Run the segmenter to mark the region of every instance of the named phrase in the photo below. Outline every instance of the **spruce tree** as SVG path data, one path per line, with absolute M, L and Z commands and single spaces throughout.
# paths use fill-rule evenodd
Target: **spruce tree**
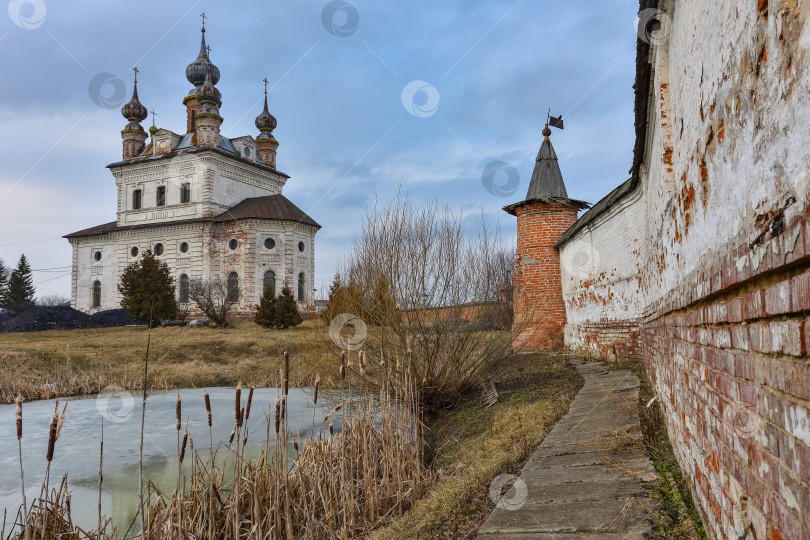
M 277 308 L 278 302 L 273 293 L 272 287 L 269 286 L 265 288 L 259 304 L 256 309 L 256 314 L 253 320 L 258 324 L 266 328 L 271 328 L 276 326 L 277 314 Z
M 286 285 L 282 290 L 280 295 L 276 300 L 276 317 L 275 326 L 284 329 L 290 327 L 299 325 L 302 321 L 300 314 L 291 289 Z
M 32 271 L 25 255 L 23 253 L 16 267 L 11 273 L 10 277 L 7 282 L 3 296 L 3 303 L 8 306 L 19 307 L 32 303 L 35 293 Z
M 129 265 L 122 274 L 118 289 L 122 296 L 121 306 L 126 310 L 129 315 L 138 320 L 149 321 L 151 325 L 160 320 L 173 319 L 177 311 L 174 280 L 166 263 L 157 259 L 150 250 L 146 250 L 141 260 Z

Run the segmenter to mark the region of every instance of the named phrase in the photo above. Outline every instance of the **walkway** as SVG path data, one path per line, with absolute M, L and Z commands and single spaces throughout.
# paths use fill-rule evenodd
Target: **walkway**
M 576 540 L 583 539 L 618 540 L 638 540 L 649 538 L 655 519 L 641 504 L 652 510 L 653 501 L 646 496 L 644 484 L 657 479 L 652 466 L 639 442 L 641 438 L 637 408 L 639 381 L 634 374 L 626 370 L 608 371 L 603 363 L 595 362 L 582 362 L 574 366 L 585 379 L 585 384 L 572 403 L 568 413 L 552 430 L 524 467 L 519 477 L 525 487 L 518 482 L 495 509 L 480 529 L 478 539 L 483 540 Z

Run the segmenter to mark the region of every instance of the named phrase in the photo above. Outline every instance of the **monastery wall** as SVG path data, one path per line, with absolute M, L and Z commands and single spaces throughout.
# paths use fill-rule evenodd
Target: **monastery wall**
M 573 348 L 608 356 L 614 344 L 599 328 L 627 326 L 625 345 L 629 351 L 639 348 L 666 418 L 671 441 L 712 538 L 810 539 L 810 231 L 808 227 L 810 168 L 810 24 L 810 3 L 796 0 L 737 0 L 726 2 L 681 2 L 642 0 L 642 9 L 661 10 L 662 30 L 649 48 L 641 43 L 637 87 L 637 144 L 633 191 L 564 245 L 561 258 L 577 260 L 577 242 L 593 252 L 592 268 L 563 264 L 563 281 L 567 312 L 566 343 Z
M 616 357 L 640 358 L 639 323 L 643 314 L 644 300 L 640 275 L 645 230 L 638 225 L 644 222 L 644 201 L 641 190 L 637 189 L 624 193 L 629 182 L 616 190 L 614 195 L 621 195 L 606 211 L 577 231 L 561 248 L 560 254 L 563 293 L 566 311 L 565 342 L 567 347 L 591 357 L 612 359 Z

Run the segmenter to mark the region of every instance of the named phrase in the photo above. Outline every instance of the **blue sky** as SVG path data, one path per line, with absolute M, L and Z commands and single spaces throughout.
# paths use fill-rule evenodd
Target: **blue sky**
M 71 251 L 64 234 L 115 219 L 115 183 L 105 165 L 120 159 L 122 119 L 119 108 L 131 95 L 132 67 L 138 65 L 140 101 L 157 112 L 157 126 L 184 133 L 186 113 L 181 101 L 190 88 L 183 72 L 199 51 L 201 12 L 207 13 L 206 34 L 214 63 L 221 69 L 223 134 L 230 137 L 259 134 L 253 123 L 260 110 L 265 76 L 271 81 L 270 110 L 278 118 L 278 168 L 292 176 L 283 193 L 324 226 L 316 238 L 316 288 L 326 290 L 339 260 L 348 253 L 368 205 L 394 197 L 401 180 L 414 201 L 435 199 L 471 216 L 483 210 L 489 222 L 500 224 L 504 236 L 515 238 L 515 220 L 500 208 L 524 198 L 548 109 L 564 117 L 566 130 L 552 135 L 570 197 L 595 202 L 628 177 L 633 147 L 633 90 L 637 3 L 627 0 L 414 0 L 407 2 L 298 0 L 250 1 L 139 1 L 89 0 L 69 3 L 52 0 L 10 0 L 7 14 L 0 10 L 0 119 L 0 258 L 11 267 L 24 251 L 34 268 L 38 294 L 69 294 Z M 504 162 L 489 184 L 482 176 L 489 163 Z M 96 92 L 91 81 L 104 72 L 109 82 Z

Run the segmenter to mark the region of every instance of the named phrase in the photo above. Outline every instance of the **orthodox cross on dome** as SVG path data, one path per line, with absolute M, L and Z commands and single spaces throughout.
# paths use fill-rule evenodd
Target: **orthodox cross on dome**
M 264 91 L 266 97 L 267 95 L 268 90 L 267 90 L 269 82 L 267 78 L 265 78 L 263 79 L 264 85 Z
M 204 12 L 200 15 L 202 19 L 202 30 L 204 33 L 205 29 L 205 20 L 207 17 L 205 13 Z
M 151 113 L 153 122 L 152 125 L 155 126 L 155 118 L 157 115 L 157 114 L 154 110 L 154 109 L 149 112 Z
M 208 56 L 210 57 L 211 50 L 212 50 L 210 45 L 207 45 L 206 49 L 207 49 Z
M 136 66 L 131 69 L 134 71 L 134 81 L 136 85 L 137 83 L 137 76 L 139 72 L 137 66 Z

